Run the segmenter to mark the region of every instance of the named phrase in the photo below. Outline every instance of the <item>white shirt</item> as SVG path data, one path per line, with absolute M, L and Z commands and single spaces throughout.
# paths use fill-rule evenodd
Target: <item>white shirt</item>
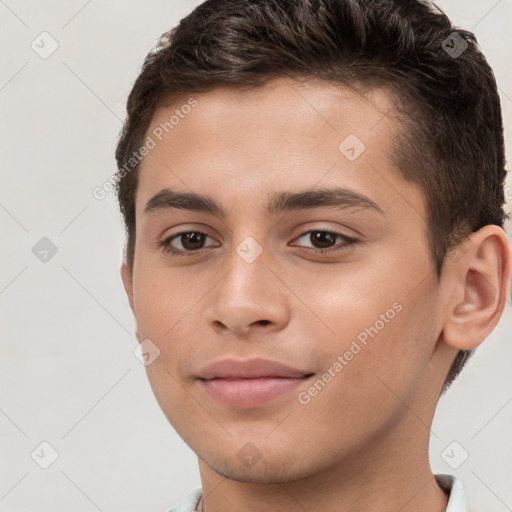
M 446 512 L 467 512 L 467 500 L 465 492 L 461 482 L 456 478 L 450 475 L 443 474 L 434 475 L 439 486 L 449 495 L 449 499 Z M 178 504 L 167 512 L 195 512 L 201 497 L 202 493 L 201 487 L 198 487 L 189 494 Z

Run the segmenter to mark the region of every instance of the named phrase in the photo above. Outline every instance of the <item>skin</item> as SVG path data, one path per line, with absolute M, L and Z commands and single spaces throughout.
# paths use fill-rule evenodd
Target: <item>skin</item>
M 439 281 L 427 249 L 425 201 L 419 188 L 403 179 L 387 154 L 400 126 L 387 113 L 393 106 L 384 90 L 374 90 L 366 99 L 351 91 L 318 81 L 300 83 L 279 77 L 248 93 L 225 87 L 194 95 L 198 105 L 142 160 L 136 202 L 137 233 L 133 274 L 124 261 L 120 271 L 135 321 L 138 341 L 149 339 L 160 349 L 160 356 L 147 366 L 148 377 L 158 402 L 173 427 L 198 456 L 205 510 L 272 511 L 444 511 L 448 500 L 433 479 L 428 458 L 429 430 L 442 385 L 458 349 L 477 347 L 495 327 L 503 310 L 511 269 L 511 253 L 504 231 L 490 225 L 471 235 L 461 252 L 447 261 Z M 310 371 L 316 381 L 351 345 L 352 341 L 397 302 L 403 307 L 331 381 L 305 405 L 296 396 L 311 387 L 311 382 L 275 401 L 255 408 L 231 408 L 207 397 L 195 377 L 202 366 L 225 357 L 241 359 L 259 356 Z M 324 207 L 274 214 L 266 212 L 267 199 L 276 191 L 297 191 L 333 187 L 349 188 L 375 201 L 385 214 L 361 207 L 338 209 Z M 173 209 L 144 214 L 146 202 L 164 188 L 208 195 L 227 210 L 226 218 L 202 212 Z M 199 231 L 207 234 L 203 249 L 186 258 L 164 253 L 157 243 L 182 231 Z M 326 228 L 359 240 L 343 250 L 322 255 L 309 251 L 317 246 L 306 232 Z M 367 148 L 355 161 L 348 160 L 337 147 L 350 134 L 356 134 Z M 248 235 L 254 238 L 264 251 L 250 265 L 235 250 Z M 147 134 L 171 116 L 188 97 L 157 109 Z M 237 454 L 249 442 L 262 457 L 249 468 Z M 191 248 L 179 236 L 172 243 L 177 250 Z M 343 240 L 336 238 L 331 246 L 343 247 Z

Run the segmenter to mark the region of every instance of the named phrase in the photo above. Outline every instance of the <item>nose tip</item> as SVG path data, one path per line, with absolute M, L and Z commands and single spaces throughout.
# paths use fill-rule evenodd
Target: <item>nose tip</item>
M 233 321 L 228 323 L 225 323 L 220 320 L 216 320 L 212 323 L 218 328 L 223 329 L 228 329 L 236 332 L 237 335 L 242 337 L 247 335 L 250 331 L 251 326 L 267 326 L 272 324 L 272 321 L 267 319 L 263 319 L 261 320 L 257 320 L 244 327 L 243 323 L 238 323 Z

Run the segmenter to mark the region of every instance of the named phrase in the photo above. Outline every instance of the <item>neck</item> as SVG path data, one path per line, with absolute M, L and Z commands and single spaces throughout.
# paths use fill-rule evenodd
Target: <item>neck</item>
M 269 512 L 307 510 L 321 510 L 325 512 L 377 512 L 390 511 L 411 512 L 445 512 L 448 498 L 436 483 L 428 462 L 428 428 L 416 418 L 408 415 L 409 422 L 415 423 L 412 433 L 410 424 L 394 429 L 393 433 L 365 447 L 364 452 L 354 453 L 322 471 L 296 481 L 288 482 L 251 483 L 235 481 L 220 475 L 200 459 L 199 464 L 203 493 L 203 512 L 221 512 L 227 510 L 236 510 L 240 512 L 251 512 L 264 510 Z

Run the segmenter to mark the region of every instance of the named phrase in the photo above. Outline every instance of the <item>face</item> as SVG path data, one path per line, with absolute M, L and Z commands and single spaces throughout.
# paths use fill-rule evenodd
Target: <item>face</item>
M 385 115 L 392 106 L 384 91 L 374 91 L 369 98 L 320 82 L 297 83 L 280 77 L 249 93 L 222 87 L 158 109 L 146 134 L 155 142 L 141 164 L 136 203 L 136 248 L 132 282 L 123 274 L 137 325 L 137 336 L 152 355 L 146 371 L 156 398 L 172 426 L 207 465 L 231 479 L 253 482 L 278 482 L 301 478 L 341 465 L 391 451 L 399 437 L 428 438 L 427 423 L 449 364 L 433 366 L 440 331 L 438 285 L 426 242 L 426 209 L 420 189 L 404 180 L 390 161 L 389 150 L 398 132 L 396 121 Z

